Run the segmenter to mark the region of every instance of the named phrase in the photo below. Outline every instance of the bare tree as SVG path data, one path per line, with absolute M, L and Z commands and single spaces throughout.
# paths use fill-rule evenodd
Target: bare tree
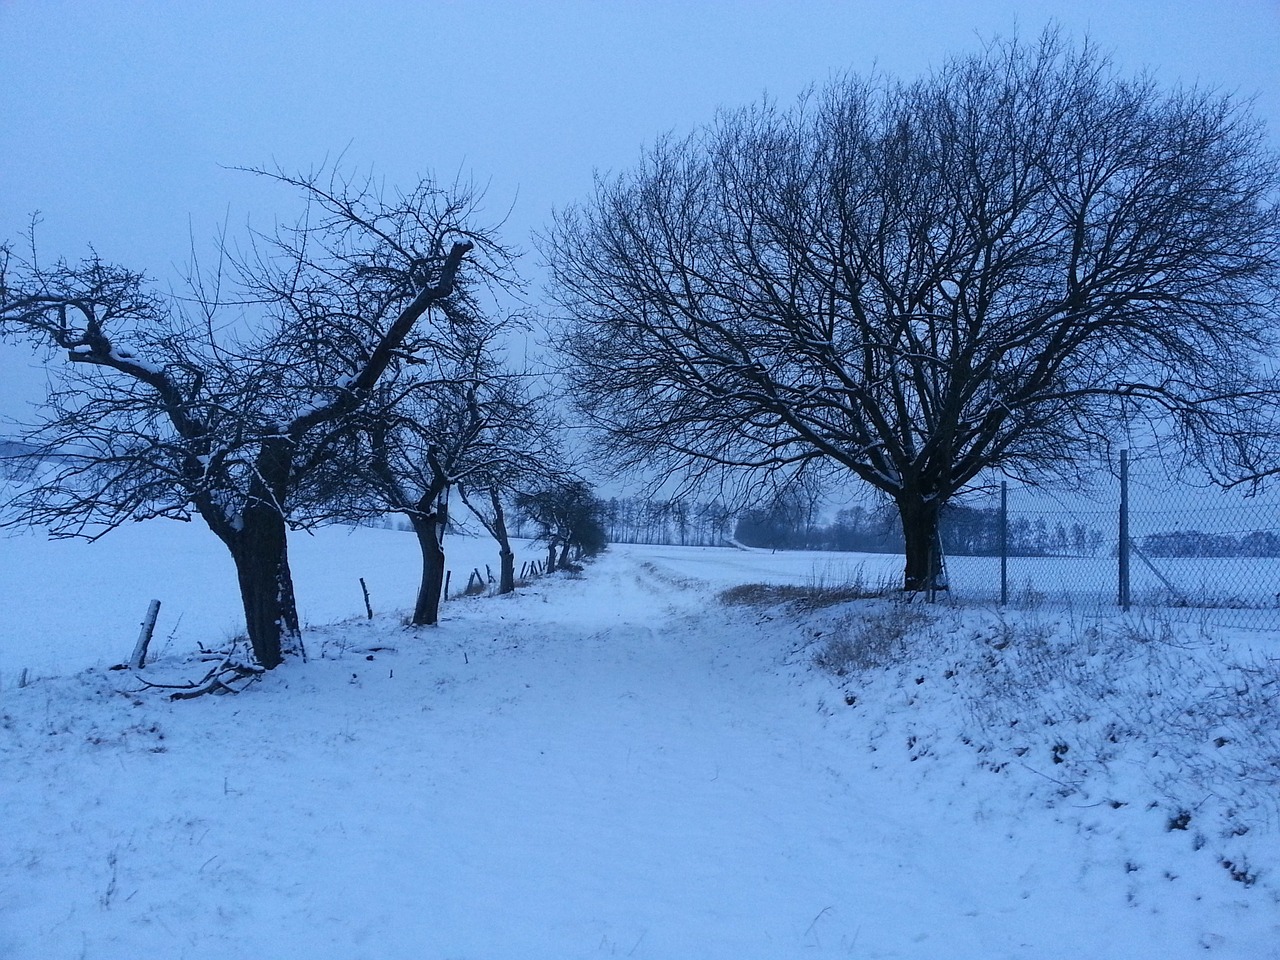
M 498 388 L 486 402 L 484 408 L 500 432 L 493 457 L 458 481 L 459 495 L 472 514 L 494 539 L 499 548 L 499 576 L 497 593 L 508 594 L 515 590 L 514 554 L 508 522 L 508 508 L 521 491 L 546 483 L 563 482 L 573 474 L 560 441 L 561 425 L 551 413 L 544 398 L 529 393 L 523 376 L 497 381 Z
M 287 553 L 287 527 L 323 519 L 327 507 L 314 481 L 354 414 L 366 407 L 384 375 L 419 349 L 412 332 L 420 320 L 474 296 L 460 274 L 465 259 L 479 252 L 478 271 L 491 275 L 506 259 L 490 234 L 471 225 L 478 197 L 466 187 L 443 191 L 426 180 L 409 193 L 386 196 L 371 185 L 332 175 L 289 176 L 279 172 L 264 174 L 301 192 L 308 207 L 299 225 L 251 237 L 244 254 L 234 257 L 223 244 L 224 260 L 212 275 L 193 270 L 189 290 L 180 295 L 156 292 L 140 274 L 98 259 L 44 265 L 36 257 L 34 232 L 25 255 L 6 245 L 0 252 L 0 331 L 60 351 L 69 362 L 48 401 L 47 416 L 27 437 L 58 456 L 56 467 L 18 497 L 11 522 L 47 525 L 55 536 L 95 536 L 132 519 L 200 517 L 227 547 L 235 562 L 253 654 L 262 666 L 273 669 L 301 635 Z
M 624 464 L 701 476 L 726 468 L 781 472 L 843 467 L 895 503 L 906 542 L 905 588 L 922 589 L 938 583 L 938 513 L 950 498 L 996 471 L 1033 481 L 1053 474 L 1079 478 L 1125 434 L 1172 442 L 1221 481 L 1273 455 L 1275 435 L 1260 410 L 1274 402 L 1261 362 L 1274 354 L 1280 299 L 1280 173 L 1259 126 L 1233 98 L 1198 89 L 1162 90 L 1147 78 L 1122 79 L 1092 46 L 1074 49 L 1051 30 L 1036 43 L 1000 42 L 911 83 L 845 78 L 804 97 L 789 111 L 768 103 L 728 113 L 684 140 L 661 140 L 634 171 L 598 181 L 594 199 L 561 215 L 543 243 L 557 298 L 570 316 L 561 340 L 581 412 L 606 433 L 608 450 Z
M 578 478 L 558 478 L 544 484 L 538 489 L 519 492 L 516 497 L 517 508 L 538 529 L 537 538 L 545 543 L 547 548 L 547 572 L 553 572 L 566 566 L 573 557 L 595 556 L 605 548 L 607 541 L 602 521 L 605 511 L 604 504 L 595 497 L 589 484 Z
M 514 589 L 514 557 L 506 527 L 502 495 L 516 483 L 547 475 L 554 445 L 554 429 L 524 386 L 525 377 L 503 370 L 493 342 L 509 324 L 467 315 L 438 336 L 380 390 L 377 401 L 353 421 L 353 440 L 332 458 L 326 468 L 338 497 L 348 498 L 339 512 L 347 516 L 381 515 L 389 510 L 406 514 L 417 537 L 422 556 L 422 574 L 412 622 L 421 626 L 437 623 L 445 575 L 444 535 L 449 522 L 449 495 L 456 487 L 465 503 L 500 544 L 501 591 Z M 468 491 L 483 491 L 488 500 L 479 500 Z

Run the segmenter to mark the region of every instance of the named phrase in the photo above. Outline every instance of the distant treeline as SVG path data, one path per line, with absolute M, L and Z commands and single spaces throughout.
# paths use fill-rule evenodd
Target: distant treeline
M 1042 516 L 1033 520 L 1021 515 L 1011 515 L 1008 521 L 1008 556 L 1097 556 L 1108 539 L 1104 533 L 1081 522 L 1058 520 L 1051 522 Z M 951 555 L 1000 556 L 1000 511 L 996 508 L 977 508 L 953 504 L 944 509 L 940 525 L 944 547 Z
M 778 504 L 766 509 L 748 512 L 739 520 L 734 537 L 744 545 L 774 549 L 799 549 L 898 554 L 904 551 L 903 537 L 896 513 L 890 507 L 870 508 L 859 506 L 839 511 L 831 524 L 811 523 L 795 504 Z M 1050 556 L 1059 555 L 1096 556 L 1107 538 L 1100 532 L 1081 523 L 1049 522 L 1042 517 L 1033 520 L 1015 515 L 1008 522 L 1008 556 Z M 949 504 L 942 513 L 940 532 L 945 551 L 950 555 L 997 556 L 1001 553 L 1000 510 Z
M 905 549 L 897 515 L 890 507 L 870 508 L 859 506 L 839 511 L 831 524 L 814 522 L 815 507 L 794 500 L 736 515 L 721 502 L 652 501 L 635 498 L 613 498 L 602 502 L 602 520 L 609 542 L 720 547 L 733 540 L 745 546 L 769 549 L 901 554 Z M 1012 515 L 1008 524 L 1008 555 L 1016 557 L 1075 556 L 1079 557 L 1114 556 L 1116 539 L 1082 523 Z M 1220 534 L 1189 530 L 1147 534 L 1137 541 L 1140 550 L 1149 557 L 1280 557 L 1280 533 L 1262 530 L 1238 534 Z M 952 556 L 1000 556 L 1000 510 L 949 504 L 940 522 L 945 553 Z M 510 517 L 513 537 L 530 536 L 527 519 L 517 512 Z M 384 519 L 387 528 L 411 529 L 405 520 Z
M 38 456 L 39 448 L 25 442 L 0 438 L 0 479 L 8 479 L 23 481 L 30 479 L 36 472 L 40 464 Z
M 732 539 L 746 546 L 771 549 L 797 549 L 898 554 L 905 550 L 897 514 L 889 507 L 870 508 L 857 506 L 838 511 L 832 523 L 816 523 L 816 503 L 800 498 L 784 498 L 767 507 L 746 512 L 736 517 L 733 509 L 720 502 L 655 501 L 617 497 L 602 502 L 602 522 L 610 542 L 699 546 L 720 546 Z M 1009 553 L 1014 556 L 1097 555 L 1106 539 L 1102 533 L 1079 523 L 1049 523 L 1043 518 L 1010 517 L 1008 532 Z M 944 510 L 941 529 L 945 550 L 952 555 L 998 556 L 1000 552 L 999 510 L 953 505 Z
M 611 543 L 663 544 L 694 546 L 718 546 L 727 543 L 733 528 L 733 511 L 721 502 L 652 501 L 634 498 L 615 498 L 602 501 L 601 521 Z
M 1204 532 L 1197 530 L 1186 530 L 1155 533 L 1144 536 L 1140 542 L 1141 551 L 1151 557 L 1280 557 L 1280 533 L 1263 530 L 1256 530 L 1241 534 Z
M 794 500 L 746 513 L 738 520 L 734 538 L 744 545 L 772 549 L 799 549 L 898 554 L 905 550 L 897 515 L 890 507 L 871 508 L 856 507 L 840 511 L 829 525 L 811 521 L 812 511 Z M 1080 522 L 1014 515 L 1008 519 L 1008 556 L 1115 556 L 1116 538 Z M 1212 533 L 1195 530 L 1149 533 L 1136 542 L 1148 557 L 1280 557 L 1280 532 L 1257 530 L 1241 533 Z M 940 532 L 946 554 L 954 556 L 1000 556 L 1001 549 L 999 509 L 949 504 L 942 513 Z

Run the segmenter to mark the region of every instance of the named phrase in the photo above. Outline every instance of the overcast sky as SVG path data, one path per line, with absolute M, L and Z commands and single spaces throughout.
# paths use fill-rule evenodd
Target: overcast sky
M 92 243 L 99 254 L 168 282 L 186 258 L 192 233 L 203 242 L 228 218 L 233 233 L 249 219 L 261 226 L 290 214 L 289 197 L 227 167 L 278 164 L 289 170 L 307 169 L 343 153 L 347 164 L 407 187 L 427 173 L 448 180 L 459 174 L 488 184 L 488 204 L 496 219 L 510 208 L 506 242 L 529 249 L 529 233 L 546 222 L 552 210 L 587 196 L 593 172 L 629 167 L 645 144 L 664 131 L 685 131 L 711 118 L 717 107 L 740 105 L 767 93 L 784 102 L 835 73 L 873 68 L 907 79 L 996 35 L 1034 36 L 1053 19 L 1076 40 L 1089 35 L 1128 73 L 1149 67 L 1163 83 L 1199 82 L 1251 98 L 1280 144 L 1280 0 L 1077 0 L 1071 3 L 933 0 L 599 2 L 343 2 L 56 0 L 0 0 L 0 237 L 16 238 L 38 210 L 43 256 L 79 258 Z M 0 416 L 21 416 L 44 382 L 25 351 L 1 348 Z

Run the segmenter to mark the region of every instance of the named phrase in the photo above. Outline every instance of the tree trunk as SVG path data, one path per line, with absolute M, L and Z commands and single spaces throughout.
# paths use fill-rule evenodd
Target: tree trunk
M 494 511 L 493 518 L 492 533 L 499 545 L 500 573 L 498 594 L 507 594 L 513 592 L 515 576 L 514 565 L 514 553 L 511 546 L 505 519 L 505 512 L 502 506 L 499 490 L 492 486 L 489 491 L 490 500 Z
M 553 538 L 548 541 L 548 550 L 546 566 L 546 574 L 554 573 L 557 568 L 556 564 L 557 552 L 557 541 Z
M 558 560 L 558 568 L 566 568 L 570 561 L 570 553 L 572 542 L 572 538 L 566 538 L 561 548 Z
M 437 624 L 445 574 L 445 560 L 440 525 L 434 512 L 426 515 L 411 513 L 409 517 L 422 554 L 422 574 L 412 620 L 413 625 L 432 625 Z
M 499 594 L 508 594 L 514 592 L 515 586 L 514 552 L 507 546 L 499 551 L 500 563 Z
M 445 576 L 445 557 L 443 542 L 448 516 L 448 485 L 443 485 L 427 490 L 408 514 L 422 554 L 422 575 L 412 621 L 413 625 L 435 625 L 438 621 Z
M 255 513 L 242 516 L 243 524 L 230 548 L 236 568 L 245 615 L 247 632 L 256 660 L 264 669 L 272 669 L 281 663 L 290 639 L 300 642 L 301 634 L 288 558 L 285 521 L 278 513 L 262 508 Z
M 903 530 L 905 546 L 905 565 L 903 589 L 909 592 L 946 589 L 942 569 L 942 556 L 939 535 L 940 502 L 935 497 L 904 495 L 896 500 Z

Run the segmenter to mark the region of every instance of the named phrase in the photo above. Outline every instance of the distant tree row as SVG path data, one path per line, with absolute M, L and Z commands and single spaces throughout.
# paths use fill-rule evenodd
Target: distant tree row
M 666 544 L 688 546 L 720 546 L 725 544 L 733 529 L 734 510 L 719 501 L 701 502 L 651 500 L 615 497 L 601 502 L 601 521 L 604 525 L 610 543 Z
M 1212 533 L 1195 530 L 1180 530 L 1154 533 L 1144 536 L 1141 541 L 1141 550 L 1149 556 L 1162 557 L 1280 557 L 1280 533 L 1269 530 L 1256 530 L 1245 533 Z
M 856 506 L 839 511 L 831 524 L 812 523 L 802 500 L 785 497 L 766 508 L 748 512 L 738 522 L 734 537 L 744 545 L 773 549 L 798 549 L 903 554 L 906 545 L 892 508 Z M 1097 556 L 1106 538 L 1101 532 L 1078 522 L 1050 524 L 1042 517 L 1031 520 L 1020 515 L 1009 518 L 1007 533 L 1007 556 Z M 1001 553 L 1000 510 L 951 504 L 943 510 L 940 521 L 940 534 L 946 555 L 997 556 Z
M 0 480 L 28 481 L 33 477 L 38 467 L 38 461 L 32 456 L 38 453 L 38 447 L 18 441 L 0 439 Z
M 1033 519 L 1016 514 L 1007 518 L 1007 556 L 1070 556 L 1089 557 L 1098 556 L 1108 538 L 1103 532 L 1078 521 L 1049 520 L 1042 516 Z M 942 511 L 941 534 L 943 543 L 949 555 L 998 556 L 1001 552 L 1000 513 L 997 508 L 977 508 L 959 504 L 950 504 Z

